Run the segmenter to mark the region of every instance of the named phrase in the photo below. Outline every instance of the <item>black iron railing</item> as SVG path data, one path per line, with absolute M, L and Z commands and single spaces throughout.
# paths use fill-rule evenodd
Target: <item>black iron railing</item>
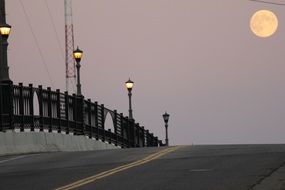
M 115 145 L 123 147 L 132 147 L 159 146 L 163 143 L 156 137 L 133 120 L 126 117 L 121 113 L 105 108 L 103 104 L 98 104 L 98 102 L 93 102 L 89 99 L 87 100 L 82 96 L 70 95 L 66 92 L 61 94 L 60 90 L 52 91 L 50 88 L 44 89 L 40 85 L 37 89 L 31 85 L 25 86 L 21 83 L 18 85 L 14 85 L 10 83 L 2 83 L 0 86 L 0 131 L 4 132 L 8 130 L 17 130 L 21 132 L 27 131 L 50 132 L 54 132 L 77 135 L 84 135 L 94 139 L 115 144 Z M 105 122 L 107 114 L 110 114 L 113 122 L 114 132 L 105 129 Z

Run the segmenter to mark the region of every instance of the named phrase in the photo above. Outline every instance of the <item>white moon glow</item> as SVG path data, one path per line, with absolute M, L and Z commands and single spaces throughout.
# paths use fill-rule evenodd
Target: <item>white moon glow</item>
M 260 10 L 256 12 L 255 12 L 251 18 L 250 25 L 250 27 L 253 33 L 259 37 L 268 37 L 274 34 L 276 31 L 278 27 L 278 20 L 275 14 L 272 12 L 268 10 Z

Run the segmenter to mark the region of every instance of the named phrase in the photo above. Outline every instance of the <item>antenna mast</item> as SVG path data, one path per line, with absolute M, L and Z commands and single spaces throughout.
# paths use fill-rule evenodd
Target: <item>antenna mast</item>
M 66 92 L 67 90 L 70 94 L 75 93 L 76 79 L 75 68 L 75 64 L 73 56 L 74 46 L 74 37 L 73 28 L 72 9 L 72 0 L 64 0 L 65 6 L 65 53 L 66 73 Z

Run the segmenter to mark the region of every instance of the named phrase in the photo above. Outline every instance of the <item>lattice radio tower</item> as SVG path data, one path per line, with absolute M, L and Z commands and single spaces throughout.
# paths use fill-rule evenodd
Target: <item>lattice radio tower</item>
M 66 73 L 66 92 L 67 90 L 70 94 L 75 93 L 76 85 L 76 79 L 75 64 L 73 56 L 74 46 L 74 37 L 73 28 L 72 9 L 72 0 L 64 0 L 65 6 L 65 53 Z

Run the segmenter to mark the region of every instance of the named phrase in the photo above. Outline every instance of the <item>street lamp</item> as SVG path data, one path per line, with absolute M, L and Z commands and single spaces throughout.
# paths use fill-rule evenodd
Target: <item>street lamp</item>
M 11 28 L 11 26 L 5 23 L 4 24 L 0 24 L 0 28 L 1 42 L 2 42 L 1 46 L 0 68 L 0 80 L 1 82 L 6 81 L 10 81 L 8 69 L 9 69 L 8 64 L 7 52 L 8 46 L 8 41 L 7 41 L 10 34 Z
M 133 119 L 132 108 L 131 98 L 132 94 L 132 90 L 134 83 L 134 82 L 130 80 L 130 77 L 129 80 L 126 82 L 125 83 L 126 87 L 128 91 L 129 101 L 129 119 L 133 120 L 131 119 Z
M 73 51 L 73 55 L 76 62 L 77 74 L 77 95 L 79 96 L 81 95 L 81 91 L 80 76 L 80 66 L 81 68 L 80 62 L 82 58 L 83 54 L 83 51 L 81 50 L 77 47 L 77 49 Z
M 2 37 L 8 39 L 9 35 L 10 35 L 11 27 L 11 26 L 5 23 L 6 24 L 1 24 L 0 27 L 0 33 Z
M 170 116 L 166 111 L 164 115 L 163 113 L 163 118 L 165 123 L 166 135 L 165 142 L 167 147 L 168 146 L 169 146 L 168 131 L 168 124 L 169 116 Z

